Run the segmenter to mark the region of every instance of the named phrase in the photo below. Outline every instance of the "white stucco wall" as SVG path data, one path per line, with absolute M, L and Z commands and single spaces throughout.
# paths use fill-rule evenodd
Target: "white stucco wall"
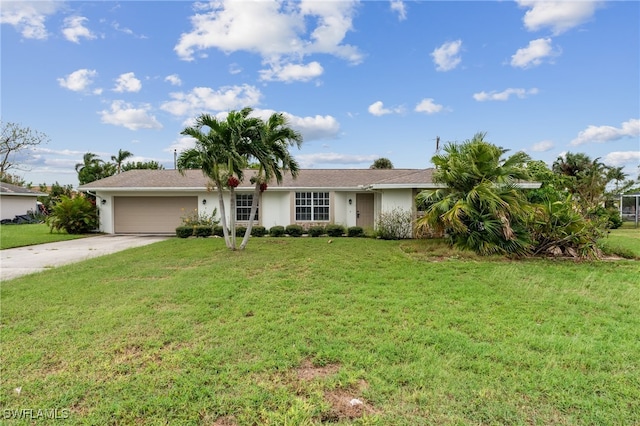
M 36 212 L 37 210 L 37 197 L 33 196 L 3 195 L 0 198 L 0 211 L 1 219 L 14 219 L 16 215 L 25 215 L 29 210 Z
M 381 212 L 388 212 L 396 209 L 400 209 L 413 212 L 414 208 L 413 189 L 387 189 L 382 192 L 380 208 Z
M 267 190 L 262 195 L 262 202 L 260 215 L 262 227 L 263 226 L 268 229 L 276 225 L 286 226 L 291 224 L 291 208 L 292 210 L 290 193 L 287 191 L 273 191 Z

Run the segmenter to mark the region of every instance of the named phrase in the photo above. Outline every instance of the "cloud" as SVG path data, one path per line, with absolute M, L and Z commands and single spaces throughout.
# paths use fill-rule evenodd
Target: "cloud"
M 379 158 L 379 155 L 356 155 L 333 153 L 317 153 L 313 154 L 308 154 L 294 155 L 302 168 L 312 168 L 318 164 L 335 164 L 339 165 L 352 164 L 354 165 L 372 162 Z
M 461 61 L 459 54 L 461 50 L 462 42 L 460 39 L 452 42 L 447 42 L 434 50 L 431 55 L 436 66 L 436 71 L 448 71 L 454 69 Z
M 288 120 L 291 127 L 301 133 L 305 141 L 335 138 L 338 134 L 340 130 L 340 126 L 337 120 L 333 116 L 327 115 L 323 116 L 319 115 L 314 116 L 300 117 L 287 113 L 283 113 Z
M 559 1 L 517 0 L 517 3 L 522 7 L 530 9 L 524 15 L 523 21 L 528 31 L 536 31 L 546 28 L 550 28 L 555 36 L 560 34 L 590 20 L 596 9 L 604 2 L 587 0 L 581 1 L 569 1 L 563 0 Z
M 492 91 L 488 93 L 483 91 L 478 93 L 473 94 L 473 98 L 477 101 L 481 102 L 486 101 L 506 101 L 513 95 L 521 99 L 523 99 L 530 95 L 534 95 L 538 93 L 538 89 L 536 88 L 527 89 L 517 88 L 509 88 L 501 92 Z
M 57 80 L 61 87 L 77 92 L 83 92 L 88 90 L 89 86 L 93 83 L 93 79 L 98 75 L 96 70 L 83 69 L 79 69 L 67 75 L 66 78 L 58 78 Z
M 543 61 L 544 58 L 552 58 L 560 55 L 561 51 L 558 47 L 555 51 L 552 46 L 552 40 L 549 38 L 532 40 L 526 48 L 518 49 L 514 55 L 512 55 L 510 64 L 514 67 L 527 68 L 540 65 Z
M 199 114 L 203 112 L 208 112 L 225 111 L 243 108 L 247 106 L 252 107 L 258 104 L 262 95 L 259 89 L 253 86 L 247 85 L 239 86 L 225 86 L 216 90 L 206 87 L 196 87 L 190 92 L 177 92 L 169 94 L 172 100 L 163 103 L 160 108 L 165 111 L 177 116 L 187 116 Z
M 640 136 L 640 119 L 631 119 L 622 123 L 620 129 L 612 126 L 597 126 L 589 125 L 586 130 L 581 131 L 575 139 L 571 141 L 571 145 L 575 146 L 587 143 L 600 143 L 609 142 L 621 139 L 625 137 L 636 137 Z
M 115 30 L 134 37 L 140 39 L 147 39 L 148 37 L 144 35 L 134 33 L 134 31 L 129 28 L 125 27 L 121 27 L 119 23 L 115 22 L 111 24 L 113 25 L 112 26 Z
M 139 92 L 142 87 L 140 80 L 136 78 L 134 72 L 128 72 L 130 73 L 121 74 L 116 81 L 116 85 L 112 91 L 123 93 L 121 92 Z
M 415 110 L 417 112 L 423 112 L 427 114 L 433 114 L 442 111 L 444 107 L 441 105 L 434 103 L 434 99 L 430 98 L 425 98 L 416 105 Z
M 545 152 L 550 150 L 555 146 L 553 142 L 549 140 L 544 140 L 533 145 L 531 149 L 531 151 L 536 152 Z
M 196 12 L 191 18 L 192 31 L 182 34 L 174 49 L 179 58 L 188 61 L 194 60 L 194 54 L 214 48 L 229 53 L 237 51 L 246 51 L 260 55 L 264 63 L 275 69 L 289 63 L 299 63 L 305 56 L 318 53 L 333 55 L 354 64 L 361 63 L 363 56 L 356 47 L 344 43 L 345 36 L 352 28 L 352 21 L 357 9 L 357 1 L 323 2 L 286 0 L 281 2 L 272 1 L 254 2 L 239 2 L 231 0 L 223 0 L 215 2 L 196 4 Z
M 39 2 L 15 1 L 2 1 L 0 9 L 0 23 L 12 25 L 25 39 L 36 39 L 43 40 L 48 38 L 48 33 L 45 24 L 47 17 L 56 13 L 60 8 L 64 6 L 62 2 L 50 0 L 37 1 Z
M 146 104 L 141 105 L 139 108 L 134 108 L 131 104 L 118 100 L 112 102 L 110 110 L 104 110 L 99 112 L 103 123 L 124 127 L 131 130 L 146 129 L 159 129 L 163 127 L 154 116 L 149 114 L 151 106 Z
M 176 86 L 181 86 L 182 84 L 182 82 L 180 78 L 177 74 L 171 74 L 173 75 L 169 75 L 163 80 L 169 82 L 171 85 Z
M 368 107 L 368 112 L 375 116 L 380 116 L 394 113 L 398 114 L 404 112 L 404 108 L 400 106 L 389 109 L 390 108 L 385 108 L 382 101 L 376 101 Z
M 273 63 L 271 69 L 260 71 L 260 79 L 264 81 L 281 81 L 285 82 L 300 81 L 309 81 L 323 74 L 323 67 L 317 62 L 315 61 L 305 65 L 297 64 L 289 64 L 281 65 Z
M 638 151 L 625 151 L 611 152 L 604 157 L 603 161 L 606 165 L 613 166 L 619 166 L 627 164 L 633 164 L 637 166 L 640 162 L 640 150 Z
M 407 18 L 406 11 L 405 3 L 401 0 L 390 0 L 390 7 L 392 11 L 397 13 L 398 14 L 398 18 L 401 22 Z
M 83 25 L 85 21 L 88 21 L 88 19 L 84 17 L 78 16 L 73 16 L 65 18 L 64 23 L 64 27 L 62 30 L 64 37 L 69 41 L 79 44 L 80 42 L 80 38 L 95 39 L 96 37 L 90 30 Z

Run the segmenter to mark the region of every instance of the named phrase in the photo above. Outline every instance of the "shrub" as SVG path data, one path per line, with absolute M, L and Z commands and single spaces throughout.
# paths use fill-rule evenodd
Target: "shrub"
M 217 214 L 217 210 L 215 207 L 210 215 L 203 213 L 199 213 L 197 208 L 187 214 L 181 217 L 182 223 L 183 225 L 188 226 L 206 225 L 211 227 L 216 226 L 220 221 L 214 218 Z
M 347 229 L 347 236 L 350 237 L 361 237 L 365 236 L 365 234 L 363 228 L 358 226 L 352 226 Z
M 60 201 L 52 208 L 51 212 L 46 221 L 51 231 L 55 230 L 57 231 L 64 230 L 70 234 L 79 234 L 86 233 L 96 228 L 98 224 L 97 210 L 94 204 L 84 197 L 80 196 L 73 198 L 65 196 L 61 196 Z
M 235 230 L 235 233 L 236 237 L 244 237 L 245 233 L 247 228 L 244 226 L 237 226 Z
M 283 226 L 277 225 L 272 227 L 271 227 L 269 231 L 270 236 L 275 237 L 280 237 L 285 235 L 285 229 Z
M 286 234 L 290 235 L 292 237 L 299 237 L 303 235 L 304 231 L 304 230 L 301 225 L 292 224 L 288 225 L 285 229 Z
M 309 228 L 307 232 L 309 236 L 314 237 L 318 237 L 325 234 L 325 230 L 324 226 L 313 226 Z
M 193 227 L 189 226 L 182 225 L 176 228 L 176 236 L 180 238 L 187 238 L 193 235 L 194 231 Z
M 218 225 L 217 225 L 213 227 L 212 232 L 212 233 L 214 236 L 223 237 L 224 235 L 223 227 Z
M 265 227 L 263 226 L 253 226 L 251 231 L 251 235 L 255 237 L 262 237 L 266 235 L 267 233 L 267 231 Z
M 377 220 L 376 225 L 377 236 L 382 239 L 389 240 L 407 239 L 412 237 L 412 215 L 410 211 L 397 208 L 390 211 L 384 212 L 380 214 Z
M 213 230 L 212 226 L 208 225 L 196 225 L 194 226 L 193 227 L 193 234 L 197 237 L 208 237 L 212 235 Z
M 326 234 L 332 237 L 340 237 L 344 235 L 345 231 L 345 227 L 341 225 L 333 224 L 331 224 L 326 226 L 325 230 Z

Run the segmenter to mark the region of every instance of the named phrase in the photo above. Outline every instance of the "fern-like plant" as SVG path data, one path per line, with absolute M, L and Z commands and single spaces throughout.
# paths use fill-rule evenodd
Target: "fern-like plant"
M 73 198 L 63 195 L 58 203 L 53 206 L 46 222 L 49 227 L 51 232 L 63 230 L 70 234 L 82 234 L 94 230 L 98 225 L 97 209 L 93 203 L 83 196 L 77 196 Z

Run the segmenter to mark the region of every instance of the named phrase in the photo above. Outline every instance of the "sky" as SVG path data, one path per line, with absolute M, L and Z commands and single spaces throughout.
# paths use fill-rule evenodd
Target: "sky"
M 22 170 L 12 171 L 33 184 L 78 184 L 75 166 L 88 151 L 108 160 L 121 149 L 134 153 L 133 161 L 158 161 L 167 168 L 174 168 L 174 156 L 195 142 L 179 133 L 203 112 L 224 119 L 228 111 L 251 107 L 259 118 L 281 111 L 304 137 L 303 147 L 290 149 L 302 168 L 367 168 L 379 157 L 389 158 L 396 168 L 430 168 L 438 137 L 441 145 L 471 139 L 477 132 L 486 132 L 485 140 L 509 150 L 507 156 L 520 150 L 549 164 L 568 152 L 586 154 L 637 177 L 640 160 L 640 2 L 636 1 L 353 1 L 99 1 L 0 1 L 1 75 L 0 111 L 3 123 L 12 122 L 47 134 L 49 141 L 21 157 Z

